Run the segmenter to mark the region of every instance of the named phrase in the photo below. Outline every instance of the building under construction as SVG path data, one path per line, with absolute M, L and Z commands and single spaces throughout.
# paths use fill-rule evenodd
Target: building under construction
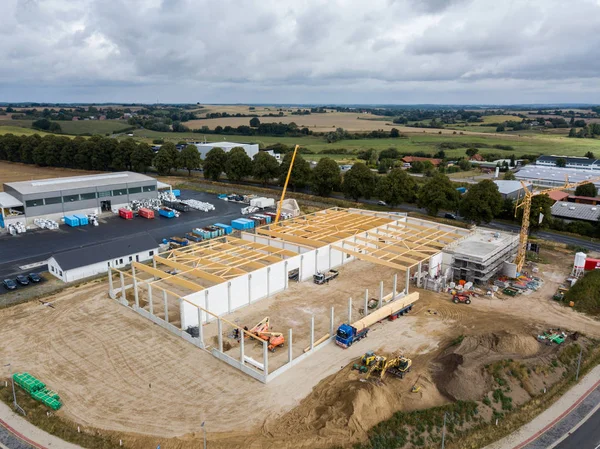
M 449 279 L 461 279 L 479 284 L 486 283 L 494 276 L 500 273 L 514 271 L 514 262 L 518 247 L 519 235 L 505 232 L 478 229 L 475 233 L 465 239 L 452 243 L 445 248 L 443 254 L 443 268 L 450 268 Z

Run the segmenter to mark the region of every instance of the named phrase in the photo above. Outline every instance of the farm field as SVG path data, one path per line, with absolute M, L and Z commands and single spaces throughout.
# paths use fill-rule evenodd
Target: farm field
M 102 135 L 127 128 L 129 126 L 126 121 L 118 120 L 93 120 L 86 121 L 83 120 L 79 121 L 56 121 L 61 127 L 63 134 L 77 135 L 86 134 L 100 134 Z M 2 120 L 0 123 L 0 133 L 5 134 L 8 132 L 4 128 L 22 128 L 31 129 L 32 120 Z M 36 133 L 40 134 L 43 132 L 34 130 L 34 133 L 24 132 L 21 130 L 21 134 L 31 134 Z M 13 130 L 9 132 L 17 132 Z
M 44 167 L 40 167 L 33 165 L 0 161 L 0 191 L 3 191 L 3 183 L 34 180 L 41 179 L 63 177 L 94 174 L 99 172 L 80 170 L 60 168 Z
M 281 143 L 291 146 L 298 144 L 316 153 L 326 154 L 326 150 L 334 150 L 345 149 L 352 153 L 367 149 L 373 148 L 379 151 L 390 148 L 395 148 L 402 153 L 421 151 L 433 154 L 440 149 L 439 145 L 443 143 L 468 144 L 480 149 L 480 153 L 485 154 L 490 153 L 520 156 L 524 154 L 558 154 L 570 156 L 583 156 L 587 151 L 600 152 L 600 139 L 581 139 L 569 138 L 560 135 L 538 134 L 521 135 L 511 134 L 490 134 L 482 133 L 457 135 L 450 130 L 444 130 L 442 134 L 427 132 L 414 132 L 416 128 L 407 128 L 413 132 L 406 133 L 408 138 L 364 139 L 344 140 L 332 143 L 327 143 L 324 138 L 315 136 L 291 137 L 253 136 L 222 135 L 193 133 L 163 133 L 146 130 L 135 130 L 133 135 L 150 143 L 155 138 L 161 138 L 175 142 L 182 140 L 192 140 L 199 141 L 205 139 L 210 142 L 229 141 L 244 143 L 261 143 L 266 146 L 276 143 Z M 444 149 L 447 157 L 452 158 L 464 156 L 465 152 L 464 148 Z M 515 150 L 503 150 L 491 147 L 495 145 L 509 145 Z M 318 159 L 319 154 L 311 155 L 302 155 L 307 159 Z M 342 155 L 343 158 L 353 157 L 350 155 Z M 491 148 L 485 148 L 480 145 L 487 145 Z

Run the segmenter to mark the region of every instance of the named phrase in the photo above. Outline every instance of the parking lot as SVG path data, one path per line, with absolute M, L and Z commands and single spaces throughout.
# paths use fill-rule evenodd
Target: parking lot
M 182 189 L 181 199 L 194 199 L 214 204 L 215 210 L 208 212 L 193 210 L 181 213 L 179 218 L 170 218 L 160 217 L 150 220 L 138 217 L 128 221 L 113 215 L 100 216 L 100 226 L 70 227 L 62 224 L 59 230 L 33 230 L 17 236 L 5 235 L 0 236 L 0 280 L 10 278 L 14 279 L 18 274 L 27 274 L 31 272 L 41 272 L 47 269 L 45 265 L 26 269 L 20 267 L 45 261 L 54 254 L 63 251 L 92 245 L 110 240 L 147 232 L 159 243 L 164 237 L 181 236 L 195 228 L 209 225 L 220 222 L 227 224 L 233 219 L 240 217 L 242 205 L 221 200 L 216 195 Z M 0 294 L 8 292 L 0 286 Z

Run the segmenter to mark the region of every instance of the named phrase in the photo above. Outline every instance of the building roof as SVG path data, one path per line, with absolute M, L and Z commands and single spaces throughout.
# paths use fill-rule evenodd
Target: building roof
M 568 199 L 571 200 L 581 200 L 596 201 L 600 201 L 600 198 L 596 197 L 581 196 L 573 195 L 568 195 Z
M 584 166 L 600 165 L 600 160 L 583 157 L 572 157 L 552 155 L 541 155 L 535 162 L 548 163 L 556 163 L 556 159 L 564 159 L 567 164 L 572 164 Z
M 482 155 L 478 153 L 470 157 L 469 160 L 474 161 L 484 161 L 484 159 Z
M 557 190 L 556 190 L 549 193 L 548 194 L 548 195 L 552 200 L 557 201 L 561 201 L 568 197 L 570 195 L 566 192 L 561 191 Z
M 565 177 L 568 176 L 569 182 L 574 183 L 596 178 L 600 176 L 600 172 L 589 170 L 568 168 L 556 167 L 547 167 L 536 165 L 531 165 L 521 168 L 515 175 L 517 179 L 536 181 L 545 181 L 544 184 L 557 186 L 565 184 Z M 600 186 L 600 181 L 594 181 L 595 186 Z
M 552 207 L 552 215 L 556 217 L 592 221 L 600 221 L 600 207 L 596 206 L 577 203 L 563 202 L 557 202 Z
M 501 194 L 506 195 L 523 190 L 523 186 L 522 186 L 520 181 L 510 180 L 496 180 L 492 181 L 498 186 L 498 189 Z M 526 183 L 529 189 L 533 188 L 531 183 Z
M 406 163 L 410 163 L 412 162 L 419 161 L 423 162 L 427 161 L 431 162 L 434 166 L 436 166 L 440 164 L 442 160 L 441 159 L 433 158 L 422 157 L 410 156 L 406 156 L 401 159 L 401 160 Z
M 127 171 L 127 172 L 106 173 L 91 175 L 57 178 L 28 181 L 5 183 L 5 186 L 12 188 L 22 194 L 31 194 L 49 191 L 54 191 L 83 188 L 100 187 L 136 182 L 149 182 L 156 183 L 155 179 L 142 174 Z
M 0 208 L 7 208 L 20 207 L 24 204 L 12 196 L 5 192 L 0 192 Z
M 141 233 L 123 238 L 117 239 L 93 245 L 85 246 L 57 253 L 52 256 L 63 271 L 86 266 L 115 259 L 158 248 L 159 246 L 155 240 L 147 233 Z

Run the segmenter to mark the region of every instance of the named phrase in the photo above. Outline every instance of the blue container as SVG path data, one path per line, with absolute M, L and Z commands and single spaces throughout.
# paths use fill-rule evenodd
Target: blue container
M 175 216 L 175 215 L 174 211 L 170 210 L 165 210 L 161 208 L 159 211 L 159 215 L 168 218 L 174 218 Z
M 180 193 L 181 194 L 179 189 L 176 189 L 172 190 L 173 195 L 177 198 L 180 197 Z
M 236 219 L 231 221 L 231 227 L 234 229 L 240 230 L 244 230 L 249 229 L 249 225 L 247 220 L 243 219 Z
M 462 194 L 466 193 L 467 190 L 466 187 L 459 187 L 455 189 L 457 190 L 457 191 Z
M 88 225 L 89 223 L 88 218 L 86 215 L 78 214 L 73 216 L 79 220 L 79 225 L 81 226 Z
M 217 227 L 222 228 L 224 231 L 227 236 L 233 232 L 233 228 L 230 226 L 225 224 L 219 223 L 215 223 L 214 226 Z
M 250 219 L 242 218 L 241 218 L 237 220 L 242 222 L 244 227 L 243 229 L 251 229 L 255 227 L 255 221 Z
M 228 197 L 228 195 L 226 194 L 219 194 L 218 197 L 220 199 L 224 199 Z
M 65 224 L 72 227 L 76 227 L 79 226 L 79 221 L 75 216 L 71 215 L 72 216 L 65 216 L 64 219 Z

